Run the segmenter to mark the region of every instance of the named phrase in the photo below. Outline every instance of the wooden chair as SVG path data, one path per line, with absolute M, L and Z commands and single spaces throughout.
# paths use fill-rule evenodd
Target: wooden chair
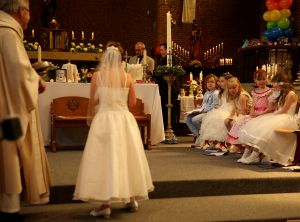
M 141 136 L 144 144 L 144 146 L 147 150 L 151 150 L 152 149 L 151 144 L 151 114 L 145 114 L 144 111 L 144 104 L 141 99 L 137 99 L 136 104 L 134 107 L 130 107 L 129 110 L 134 116 L 136 120 L 141 132 Z M 147 129 L 147 133 L 145 136 L 145 127 Z
M 51 104 L 51 151 L 56 152 L 57 143 L 56 140 L 56 128 L 71 127 L 88 127 L 87 122 L 87 115 L 88 105 L 89 99 L 84 97 L 68 96 L 70 97 L 62 97 L 54 99 Z

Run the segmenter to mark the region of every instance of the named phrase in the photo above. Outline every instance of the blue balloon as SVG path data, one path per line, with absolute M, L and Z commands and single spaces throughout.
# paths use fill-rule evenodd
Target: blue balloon
M 272 28 L 271 31 L 271 40 L 275 40 L 283 35 L 282 29 L 278 27 L 274 27 L 276 28 Z
M 263 34 L 264 34 L 264 36 L 268 39 L 272 38 L 271 37 L 271 29 L 266 29 Z
M 283 32 L 283 35 L 287 37 L 292 37 L 294 33 L 292 28 L 287 28 L 289 29 L 285 29 Z

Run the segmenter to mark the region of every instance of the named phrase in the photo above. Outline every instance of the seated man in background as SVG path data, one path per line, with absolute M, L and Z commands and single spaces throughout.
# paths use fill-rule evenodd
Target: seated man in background
M 152 76 L 155 65 L 154 59 L 150 58 L 152 57 L 147 56 L 145 44 L 142 42 L 137 42 L 135 45 L 135 51 L 136 55 L 130 58 L 129 63 L 130 64 L 146 64 L 146 72 L 148 76 Z M 146 57 L 146 62 L 144 57 L 144 56 Z

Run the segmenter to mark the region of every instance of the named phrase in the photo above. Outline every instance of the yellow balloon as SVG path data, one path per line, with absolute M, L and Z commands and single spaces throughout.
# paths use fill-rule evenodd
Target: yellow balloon
M 276 9 L 277 10 L 272 10 L 271 13 L 271 21 L 278 21 L 281 17 L 280 11 Z
M 271 21 L 271 11 L 266 11 L 263 15 L 263 19 L 266 21 Z
M 281 10 L 280 11 L 281 17 L 287 18 L 291 16 L 291 12 L 290 9 L 283 9 Z

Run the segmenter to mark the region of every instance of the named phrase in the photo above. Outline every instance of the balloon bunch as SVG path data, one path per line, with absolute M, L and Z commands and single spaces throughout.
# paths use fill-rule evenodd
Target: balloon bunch
M 280 38 L 283 37 L 292 37 L 293 33 L 293 29 L 290 26 L 290 21 L 289 17 L 291 16 L 291 12 L 290 8 L 293 2 L 293 0 L 266 0 L 266 4 L 268 11 L 264 12 L 263 17 L 263 19 L 267 22 L 266 26 L 267 28 L 263 33 L 266 38 L 271 41 L 275 41 Z

